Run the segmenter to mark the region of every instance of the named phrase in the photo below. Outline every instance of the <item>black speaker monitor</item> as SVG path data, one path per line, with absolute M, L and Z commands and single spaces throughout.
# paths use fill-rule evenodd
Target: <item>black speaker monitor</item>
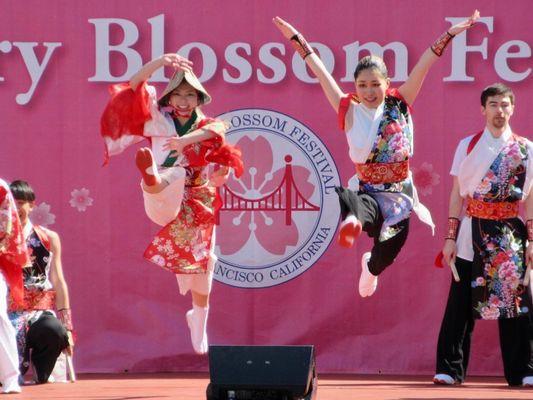
M 314 351 L 313 346 L 220 346 L 214 345 L 209 347 L 209 359 L 210 381 L 207 391 L 207 400 L 261 400 L 282 400 L 313 399 L 316 394 L 316 381 Z

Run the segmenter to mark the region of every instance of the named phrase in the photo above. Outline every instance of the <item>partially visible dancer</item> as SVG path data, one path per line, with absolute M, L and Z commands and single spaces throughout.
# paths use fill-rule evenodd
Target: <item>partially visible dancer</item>
M 370 296 L 376 291 L 378 275 L 394 262 L 408 236 L 410 215 L 413 210 L 422 221 L 434 228 L 430 213 L 419 201 L 409 167 L 409 160 L 413 153 L 413 123 L 411 117 L 413 103 L 431 66 L 443 53 L 445 48 L 454 36 L 471 27 L 479 17 L 477 9 L 470 18 L 452 27 L 424 52 L 407 79 L 398 89 L 391 89 L 387 69 L 382 59 L 374 55 L 361 58 L 354 72 L 355 94 L 343 93 L 318 56 L 299 32 L 278 16 L 273 21 L 281 32 L 294 46 L 318 79 L 328 100 L 338 115 L 341 129 L 346 132 L 350 158 L 354 162 L 356 174 L 349 182 L 350 189 L 338 187 L 342 221 L 339 236 L 339 244 L 350 248 L 363 230 L 374 240 L 373 249 L 362 256 L 362 270 L 359 282 L 359 292 L 362 297 Z
M 8 317 L 7 311 L 8 305 L 8 288 L 12 303 L 23 304 L 24 293 L 23 288 L 22 270 L 29 260 L 15 203 L 6 182 L 0 179 L 0 382 L 2 386 L 2 393 L 20 393 L 21 389 L 19 385 L 19 366 L 15 331 Z
M 166 54 L 144 65 L 131 79 L 129 83 L 112 86 L 112 97 L 102 117 L 102 132 L 109 155 L 118 154 L 131 144 L 146 139 L 150 140 L 151 148 L 140 148 L 136 154 L 136 163 L 142 177 L 141 183 L 146 213 L 153 222 L 163 227 L 143 254 L 146 259 L 175 274 L 182 296 L 190 290 L 192 295 L 192 309 L 187 312 L 186 318 L 194 351 L 199 354 L 204 354 L 208 351 L 207 323 L 214 266 L 216 259 L 214 252 L 215 236 L 215 219 L 220 203 L 215 189 L 226 181 L 231 166 L 237 177 L 242 174 L 243 168 L 240 151 L 225 142 L 226 123 L 205 116 L 200 107 L 211 102 L 211 97 L 192 71 L 190 61 L 176 54 Z M 160 97 L 156 96 L 155 88 L 147 84 L 147 80 L 158 69 L 166 66 L 173 67 L 177 70 Z
M 23 377 L 32 362 L 35 374 L 34 379 L 37 383 L 47 383 L 61 352 L 66 349 L 72 355 L 74 344 L 72 333 L 73 329 L 68 289 L 63 273 L 61 258 L 61 244 L 59 235 L 51 230 L 31 223 L 29 215 L 34 206 L 35 194 L 32 188 L 26 181 L 16 180 L 9 185 L 17 206 L 18 212 L 31 261 L 30 265 L 23 270 L 25 303 L 22 307 L 12 303 L 9 309 L 9 317 L 16 330 L 18 351 L 20 363 L 20 372 Z
M 484 89 L 481 95 L 481 111 L 487 121 L 483 132 L 466 137 L 458 144 L 452 166 L 453 186 L 450 197 L 448 227 L 442 254 L 446 263 L 455 263 L 460 282 L 452 281 L 438 340 L 435 383 L 440 384 L 462 383 L 466 376 L 472 334 L 476 319 L 498 320 L 501 351 L 505 377 L 509 385 L 533 386 L 533 326 L 531 318 L 531 294 L 523 284 L 527 264 L 533 264 L 533 145 L 531 141 L 514 133 L 509 124 L 515 105 L 515 99 L 512 90 L 499 82 Z M 520 201 L 525 203 L 526 225 L 518 216 Z M 464 203 L 466 203 L 466 215 L 460 220 Z

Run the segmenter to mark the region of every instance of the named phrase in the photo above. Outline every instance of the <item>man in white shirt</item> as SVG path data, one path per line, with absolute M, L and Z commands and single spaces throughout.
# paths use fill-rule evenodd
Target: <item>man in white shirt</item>
M 446 309 L 440 331 L 437 352 L 435 383 L 442 384 L 463 383 L 468 365 L 471 338 L 476 319 L 498 319 L 501 350 L 505 377 L 509 385 L 533 386 L 533 329 L 530 291 L 524 287 L 527 265 L 533 264 L 533 196 L 531 188 L 533 179 L 533 146 L 530 141 L 513 133 L 509 124 L 514 108 L 514 96 L 511 89 L 498 82 L 486 88 L 481 95 L 481 111 L 487 122 L 483 131 L 462 140 L 457 147 L 451 171 L 454 181 L 450 197 L 448 227 L 442 254 L 445 262 L 456 266 L 460 281 L 452 281 Z M 519 201 L 525 203 L 526 225 L 518 216 Z M 466 202 L 466 214 L 460 222 L 460 215 Z

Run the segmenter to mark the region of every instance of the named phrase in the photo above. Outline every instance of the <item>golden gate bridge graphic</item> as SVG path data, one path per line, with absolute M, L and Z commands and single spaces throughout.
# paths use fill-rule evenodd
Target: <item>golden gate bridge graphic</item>
M 221 187 L 217 187 L 217 193 L 220 197 L 223 203 L 219 211 L 241 211 L 239 212 L 254 211 L 285 212 L 285 225 L 292 225 L 292 213 L 303 211 L 317 211 L 321 209 L 312 203 L 302 195 L 295 183 L 291 164 L 292 160 L 291 154 L 284 157 L 285 164 L 285 168 L 282 180 L 276 189 L 271 193 L 256 199 L 248 199 L 234 192 L 225 184 Z M 217 213 L 216 220 L 217 226 L 219 223 L 219 213 Z

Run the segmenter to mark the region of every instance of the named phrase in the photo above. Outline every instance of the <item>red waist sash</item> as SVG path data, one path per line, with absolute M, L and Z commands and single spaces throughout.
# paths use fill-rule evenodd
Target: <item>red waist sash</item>
M 56 293 L 55 290 L 24 290 L 24 306 L 20 307 L 12 303 L 10 304 L 9 311 L 22 311 L 45 310 L 50 310 L 55 308 Z
M 466 212 L 468 216 L 484 219 L 499 220 L 513 218 L 518 216 L 519 207 L 518 202 L 501 202 L 491 203 L 473 199 L 468 197 Z
M 377 184 L 401 182 L 408 177 L 409 169 L 409 160 L 392 163 L 356 163 L 356 170 L 359 180 L 371 184 Z

